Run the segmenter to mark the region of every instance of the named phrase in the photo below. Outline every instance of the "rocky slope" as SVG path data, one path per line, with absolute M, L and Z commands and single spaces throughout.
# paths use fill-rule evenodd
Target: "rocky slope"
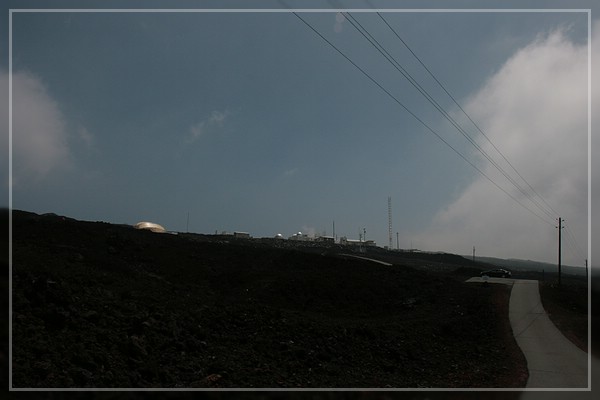
M 185 235 L 158 234 L 100 222 L 85 222 L 52 215 L 45 216 L 13 211 L 13 360 L 13 386 L 26 388 L 87 387 L 142 387 L 279 388 L 318 387 L 322 388 L 523 387 L 527 377 L 526 363 L 512 336 L 508 318 L 509 288 L 503 285 L 483 286 L 463 283 L 465 266 L 446 263 L 445 270 L 408 267 L 399 263 L 389 267 L 362 260 L 339 258 L 333 248 L 309 252 L 247 240 L 225 242 Z

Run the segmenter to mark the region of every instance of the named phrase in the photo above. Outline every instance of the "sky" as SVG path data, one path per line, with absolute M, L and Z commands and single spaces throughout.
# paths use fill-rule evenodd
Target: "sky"
M 357 240 L 361 232 L 381 246 L 388 245 L 388 196 L 392 203 L 393 247 L 470 254 L 475 246 L 477 255 L 557 262 L 557 217 L 564 218 L 563 263 L 583 267 L 588 254 L 588 182 L 597 194 L 598 174 L 588 174 L 588 151 L 598 154 L 598 141 L 588 141 L 588 12 L 415 12 L 416 8 L 458 9 L 476 7 L 478 2 L 388 2 L 360 1 L 304 2 L 284 1 L 242 2 L 146 2 L 144 8 L 265 8 L 285 11 L 145 13 L 137 12 L 12 12 L 12 76 L 9 72 L 8 40 L 1 41 L 0 90 L 8 94 L 11 77 L 13 95 L 0 98 L 2 149 L 8 160 L 0 165 L 2 206 L 39 213 L 50 212 L 83 220 L 133 224 L 142 221 L 156 222 L 173 231 L 205 233 L 244 231 L 255 237 L 290 236 L 298 231 L 312 235 L 333 235 Z M 8 8 L 81 8 L 81 1 L 9 2 Z M 591 8 L 591 2 L 526 2 L 511 5 L 520 8 Z M 397 69 L 358 32 L 355 19 L 402 65 Z M 592 11 L 592 60 L 600 54 L 600 24 Z M 137 8 L 136 2 L 88 2 L 87 8 Z M 447 119 L 398 70 L 404 71 L 438 104 Z M 336 9 L 332 11 L 290 13 L 288 7 Z M 342 9 L 388 9 L 380 15 L 371 11 L 341 14 Z M 592 112 L 592 139 L 597 138 L 598 114 Z M 592 104 L 599 102 L 598 82 L 593 80 Z M 510 2 L 499 2 L 486 7 L 511 8 Z M 12 107 L 12 137 L 9 128 L 9 103 Z M 8 26 L 2 26 L 4 37 L 8 39 Z

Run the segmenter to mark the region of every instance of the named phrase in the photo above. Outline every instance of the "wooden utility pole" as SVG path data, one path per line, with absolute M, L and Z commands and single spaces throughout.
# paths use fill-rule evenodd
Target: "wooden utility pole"
M 558 220 L 558 271 L 558 285 L 560 288 L 561 284 L 561 240 L 562 222 L 562 218 L 559 217 Z

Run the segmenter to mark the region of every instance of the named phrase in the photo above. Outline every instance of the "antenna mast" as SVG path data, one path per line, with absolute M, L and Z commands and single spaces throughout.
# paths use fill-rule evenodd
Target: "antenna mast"
M 388 247 L 391 251 L 392 247 L 392 213 L 391 198 L 392 197 L 388 196 L 388 229 L 389 247 Z

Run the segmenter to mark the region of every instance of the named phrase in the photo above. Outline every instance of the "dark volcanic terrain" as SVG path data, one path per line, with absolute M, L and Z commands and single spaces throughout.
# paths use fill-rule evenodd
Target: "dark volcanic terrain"
M 318 387 L 322 388 L 523 387 L 528 376 L 525 361 L 513 338 L 508 318 L 509 286 L 468 284 L 463 281 L 483 268 L 459 256 L 400 253 L 374 249 L 363 255 L 393 262 L 393 267 L 339 255 L 350 251 L 339 246 L 294 245 L 286 241 L 237 240 L 193 234 L 161 234 L 100 222 L 84 222 L 58 216 L 13 211 L 13 261 L 12 280 L 13 302 L 13 388 L 109 387 L 130 388 L 152 387 L 267 388 Z

